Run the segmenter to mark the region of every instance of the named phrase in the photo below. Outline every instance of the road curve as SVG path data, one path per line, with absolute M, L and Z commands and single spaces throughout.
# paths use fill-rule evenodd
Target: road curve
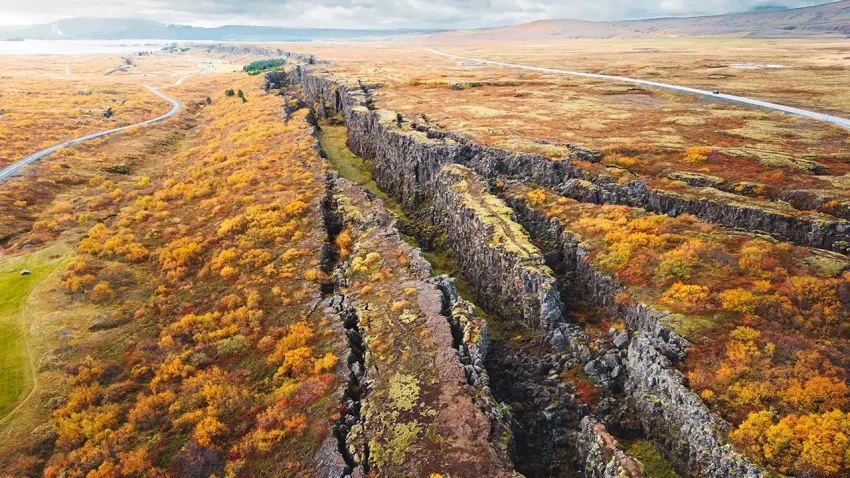
M 163 121 L 173 116 L 181 109 L 182 105 L 180 102 L 161 93 L 155 88 L 145 85 L 154 94 L 166 100 L 172 104 L 171 110 L 167 113 L 156 118 L 135 124 L 95 133 L 64 142 L 50 147 L 34 153 L 0 170 L 0 182 L 5 180 L 18 174 L 23 167 L 28 166 L 62 148 L 93 139 L 105 136 L 131 128 L 144 126 Z
M 724 100 L 759 107 L 796 115 L 836 125 L 850 130 L 850 119 L 843 118 L 793 107 L 768 102 L 739 96 L 720 93 L 716 94 L 710 91 L 687 87 L 623 77 L 544 68 L 505 63 L 448 54 L 432 49 L 426 49 L 431 53 L 446 57 L 498 66 L 543 72 L 601 79 L 655 87 L 693 94 L 710 98 Z

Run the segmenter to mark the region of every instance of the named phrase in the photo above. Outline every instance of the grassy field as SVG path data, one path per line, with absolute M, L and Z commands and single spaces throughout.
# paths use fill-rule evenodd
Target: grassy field
M 319 139 L 331 165 L 342 177 L 356 183 L 370 191 L 382 200 L 388 208 L 397 215 L 402 215 L 400 208 L 397 202 L 382 191 L 373 180 L 368 167 L 364 160 L 350 151 L 347 145 L 348 136 L 347 127 L 343 125 L 331 125 L 323 123 L 319 134 Z
M 67 262 L 71 249 L 65 244 L 59 244 L 32 253 L 4 260 L 0 264 L 0 418 L 5 417 L 28 392 L 32 385 L 32 371 L 29 362 L 29 354 L 23 327 L 20 319 L 28 297 L 33 289 L 55 270 Z M 32 271 L 30 275 L 23 276 L 19 273 L 23 268 Z

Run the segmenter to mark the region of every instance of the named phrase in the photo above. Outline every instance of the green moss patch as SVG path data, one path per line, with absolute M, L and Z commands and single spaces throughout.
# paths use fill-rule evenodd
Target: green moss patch
M 641 469 L 644 476 L 654 478 L 679 478 L 679 476 L 674 470 L 670 462 L 661 455 L 652 443 L 644 439 L 637 439 L 639 440 L 630 441 L 623 443 L 626 447 L 625 451 L 627 455 L 638 460 L 641 465 Z

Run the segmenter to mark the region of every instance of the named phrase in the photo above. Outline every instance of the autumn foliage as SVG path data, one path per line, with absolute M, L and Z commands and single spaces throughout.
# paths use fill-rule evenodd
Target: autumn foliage
M 847 381 L 850 364 L 844 352 L 850 343 L 850 273 L 840 271 L 847 265 L 846 259 L 754 236 L 728 233 L 719 227 L 703 223 L 687 215 L 671 217 L 628 207 L 581 204 L 542 189 L 530 191 L 519 189 L 510 193 L 527 199 L 527 204 L 581 237 L 595 265 L 623 282 L 633 297 L 680 315 L 675 327 L 693 343 L 683 367 L 692 388 L 736 427 L 729 436 L 757 461 L 793 475 L 842 476 L 850 467 L 847 435 L 850 392 Z
M 62 287 L 74 298 L 124 309 L 143 329 L 117 360 L 90 358 L 69 368 L 70 394 L 52 415 L 55 444 L 43 472 L 45 477 L 194 476 L 299 476 L 311 471 L 310 458 L 330 434 L 339 399 L 330 399 L 341 389 L 336 369 L 343 346 L 330 329 L 331 319 L 314 307 L 321 296 L 321 276 L 312 282 L 301 280 L 302 271 L 318 269 L 324 234 L 320 205 L 324 195 L 324 166 L 315 149 L 303 113 L 295 113 L 288 123 L 282 120 L 279 97 L 255 93 L 247 104 L 214 100 L 185 148 L 171 159 L 170 173 L 138 182 L 131 190 L 119 190 L 102 178 L 94 178 L 90 187 L 102 190 L 101 207 L 118 210 L 115 216 L 93 224 L 78 245 L 79 258 L 63 270 Z M 256 91 L 256 77 L 240 85 L 244 90 Z

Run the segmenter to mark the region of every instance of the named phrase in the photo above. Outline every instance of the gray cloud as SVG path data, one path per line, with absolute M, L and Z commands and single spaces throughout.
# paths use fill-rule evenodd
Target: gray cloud
M 567 0 L 247 0 L 139 0 L 121 3 L 110 0 L 0 0 L 0 24 L 40 23 L 75 16 L 122 17 L 141 18 L 200 26 L 216 26 L 226 24 L 243 24 L 310 27 L 353 28 L 475 28 L 513 24 L 543 19 L 564 18 L 592 20 L 618 20 L 665 16 L 701 15 L 745 11 L 755 7 L 769 5 L 792 8 L 819 4 L 825 1 L 787 0 Z

